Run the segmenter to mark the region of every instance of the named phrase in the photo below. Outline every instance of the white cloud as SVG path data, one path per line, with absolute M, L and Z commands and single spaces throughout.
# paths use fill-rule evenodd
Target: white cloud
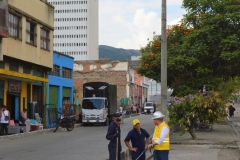
M 123 39 L 119 41 L 116 45 L 116 47 L 122 47 L 132 49 L 130 48 L 139 49 L 147 44 L 147 39 L 153 36 L 153 32 L 160 33 L 160 24 L 161 24 L 160 20 L 157 16 L 157 14 L 153 12 L 145 13 L 145 10 L 143 9 L 138 9 L 135 14 L 133 20 L 133 22 L 127 25 L 128 29 L 130 32 L 127 39 Z
M 130 0 L 132 1 L 126 0 L 99 0 L 99 11 L 100 9 L 99 18 L 99 32 L 100 44 L 107 45 L 120 48 L 133 49 L 139 49 L 147 44 L 147 39 L 149 38 L 151 39 L 154 31 L 156 34 L 160 34 L 161 28 L 161 1 L 157 0 Z M 167 3 L 168 6 L 174 5 L 177 8 L 181 9 L 182 0 L 168 0 Z M 173 20 L 180 18 L 178 11 L 175 16 L 170 16 L 171 24 L 176 22 Z M 172 15 L 172 13 L 168 13 L 167 15 Z
M 169 22 L 168 25 L 173 25 L 180 24 L 180 22 L 183 17 L 180 17 L 174 20 Z

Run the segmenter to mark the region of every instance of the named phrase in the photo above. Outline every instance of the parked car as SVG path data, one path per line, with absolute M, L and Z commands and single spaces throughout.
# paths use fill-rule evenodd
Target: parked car
M 155 109 L 154 108 L 154 103 L 149 101 L 147 102 L 145 102 L 144 105 L 144 113 L 151 114 L 149 113 L 154 113 Z

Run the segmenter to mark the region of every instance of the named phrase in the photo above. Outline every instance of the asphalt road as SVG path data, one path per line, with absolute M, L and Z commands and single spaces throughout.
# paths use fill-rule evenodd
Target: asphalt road
M 0 142 L 0 160 L 68 160 L 106 160 L 108 156 L 107 144 L 110 143 L 105 138 L 107 130 L 107 126 L 81 126 L 79 127 L 75 127 L 73 131 L 69 132 L 64 129 L 58 129 L 56 133 L 51 132 L 41 133 L 19 139 L 9 140 Z M 219 148 L 214 148 L 208 145 L 181 145 L 171 144 L 171 149 L 169 155 L 169 159 L 174 160 L 190 160 L 194 159 L 203 160 L 209 159 L 214 160 L 234 160 L 238 159 L 239 154 L 239 150 L 233 149 L 232 150 Z M 154 126 L 151 119 L 152 115 L 140 115 L 136 117 L 125 118 L 121 126 L 121 139 L 123 150 L 127 149 L 123 141 L 126 136 L 128 131 L 132 129 L 132 119 L 138 118 L 141 122 L 142 127 L 148 131 L 150 135 L 152 135 Z
M 105 160 L 108 158 L 108 154 L 107 145 L 109 142 L 105 137 L 107 130 L 107 126 L 82 126 L 76 127 L 73 131 L 69 132 L 64 129 L 58 129 L 56 133 L 48 132 L 44 134 L 29 136 L 24 138 L 5 141 L 0 142 L 0 160 L 4 159 L 5 160 L 31 160 L 35 159 L 40 160 L 77 160 Z M 127 149 L 123 141 L 126 136 L 128 131 L 132 129 L 132 120 L 137 117 L 141 122 L 142 127 L 148 131 L 152 136 L 154 126 L 151 119 L 152 115 L 140 115 L 135 117 L 126 118 L 121 125 L 121 129 L 122 133 L 121 138 L 123 150 Z

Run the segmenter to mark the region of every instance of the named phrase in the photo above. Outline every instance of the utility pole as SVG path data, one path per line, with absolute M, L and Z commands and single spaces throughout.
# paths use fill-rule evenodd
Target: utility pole
M 165 116 L 166 118 L 164 119 L 168 122 L 167 108 L 166 102 L 167 104 L 167 45 L 166 28 L 166 0 L 162 0 L 162 8 L 161 27 L 161 110 L 162 112 Z

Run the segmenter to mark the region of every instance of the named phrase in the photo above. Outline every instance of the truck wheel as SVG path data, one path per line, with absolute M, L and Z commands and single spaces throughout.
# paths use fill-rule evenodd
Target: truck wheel
M 109 124 L 109 118 L 107 117 L 105 122 L 104 125 L 104 126 L 108 126 Z

